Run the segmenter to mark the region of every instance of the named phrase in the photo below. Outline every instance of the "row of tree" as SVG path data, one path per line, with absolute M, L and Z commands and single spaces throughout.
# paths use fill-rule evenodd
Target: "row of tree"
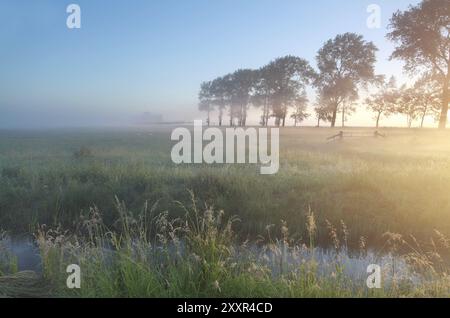
M 377 49 L 373 43 L 365 41 L 361 35 L 350 33 L 341 34 L 326 42 L 316 55 L 317 70 L 313 69 L 308 61 L 298 57 L 290 56 L 278 58 L 257 70 L 243 69 L 201 84 L 199 109 L 208 113 L 208 124 L 211 124 L 211 114 L 217 111 L 219 127 L 224 124 L 224 116 L 228 116 L 230 125 L 246 126 L 249 110 L 252 106 L 261 109 L 261 125 L 268 126 L 270 118 L 274 118 L 276 126 L 285 126 L 289 114 L 296 125 L 310 116 L 307 112 L 308 100 L 306 90 L 308 86 L 315 88 L 317 96 L 314 109 L 318 125 L 321 121 L 330 122 L 333 128 L 337 123 L 339 113 L 343 125 L 350 114 L 356 110 L 355 105 L 359 98 L 359 90 L 371 88 L 377 91 L 363 102 L 377 115 L 375 116 L 377 128 L 381 118 L 396 114 L 405 114 L 410 127 L 415 120 L 420 119 L 423 126 L 425 116 L 432 115 L 438 119 L 440 128 L 446 128 L 448 108 L 448 94 L 450 74 L 450 0 L 423 0 L 419 5 L 410 7 L 406 12 L 396 12 L 391 19 L 391 32 L 386 36 L 398 45 L 390 58 L 405 60 L 405 69 L 413 74 L 423 74 L 413 87 L 402 86 L 397 88 L 394 77 L 387 81 L 384 76 L 376 75 L 374 68 Z
M 245 126 L 247 121 L 249 107 L 253 105 L 262 109 L 261 124 L 267 126 L 270 118 L 274 117 L 277 126 L 285 125 L 288 109 L 294 105 L 300 110 L 295 113 L 300 116 L 306 108 L 307 100 L 305 88 L 315 76 L 314 71 L 305 60 L 292 56 L 287 56 L 275 60 L 258 70 L 242 69 L 209 82 L 202 83 L 199 96 L 200 102 L 200 109 L 208 112 L 208 124 L 210 120 L 210 113 L 217 108 L 219 115 L 219 125 L 223 125 L 223 117 L 226 112 L 231 125 Z
M 433 116 L 437 122 L 441 113 L 441 93 L 436 81 L 426 76 L 420 79 L 411 87 L 403 85 L 397 89 L 395 77 L 391 77 L 388 81 L 383 80 L 379 83 L 377 92 L 373 94 L 365 101 L 368 109 L 375 114 L 374 118 L 378 129 L 381 117 L 388 117 L 393 114 L 398 114 L 406 116 L 407 125 L 410 129 L 414 121 L 420 120 L 420 127 L 423 127 L 426 116 Z

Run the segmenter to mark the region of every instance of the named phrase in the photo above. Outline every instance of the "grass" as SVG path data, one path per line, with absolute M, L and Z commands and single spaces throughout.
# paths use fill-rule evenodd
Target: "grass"
M 61 279 L 66 275 L 64 266 L 71 258 L 84 264 L 85 286 L 76 296 L 103 296 L 120 297 L 143 296 L 362 296 L 448 295 L 447 278 L 441 275 L 446 271 L 447 250 L 440 240 L 450 235 L 450 133 L 427 130 L 386 129 L 387 139 L 353 138 L 333 143 L 326 143 L 326 137 L 336 133 L 329 129 L 284 129 L 281 133 L 280 172 L 273 176 L 260 176 L 256 166 L 242 165 L 207 166 L 175 165 L 170 162 L 170 131 L 162 128 L 136 130 L 79 130 L 26 132 L 0 131 L 0 225 L 11 234 L 41 232 L 40 238 L 48 236 L 48 229 L 62 229 L 88 238 L 78 248 L 74 241 L 61 244 L 50 241 L 48 252 L 40 243 L 47 278 L 56 286 L 62 286 Z M 411 262 L 429 264 L 439 276 L 419 288 L 402 286 L 369 295 L 365 284 L 353 287 L 349 280 L 338 276 L 332 279 L 318 276 L 309 264 L 300 271 L 276 277 L 264 270 L 251 271 L 254 261 L 231 266 L 227 261 L 235 256 L 233 250 L 248 241 L 255 242 L 271 228 L 271 240 L 265 239 L 265 244 L 283 238 L 283 223 L 289 228 L 289 238 L 297 244 L 310 244 L 309 211 L 314 211 L 314 246 L 335 246 L 335 236 L 330 235 L 330 224 L 341 232 L 343 223 L 348 230 L 344 241 L 348 250 L 357 251 L 363 241 L 366 248 L 389 254 L 393 240 L 385 233 L 398 233 L 402 237 L 396 253 L 409 256 Z M 125 210 L 137 220 L 144 215 L 145 205 L 156 203 L 153 209 L 154 216 L 165 215 L 167 222 L 186 218 L 186 207 L 192 203 L 189 190 L 214 211 L 222 211 L 239 219 L 233 226 L 231 237 L 222 238 L 222 229 L 217 229 L 217 246 L 202 245 L 211 242 L 196 228 L 201 240 L 197 241 L 185 234 L 180 236 L 184 251 L 179 258 L 173 256 L 173 239 L 163 248 L 155 248 L 156 258 L 164 260 L 159 268 L 137 251 L 154 246 L 156 238 L 168 237 L 166 232 L 159 233 L 154 222 L 137 222 L 145 227 L 145 240 L 134 233 L 131 237 L 119 212 Z M 95 235 L 80 225 L 80 215 L 90 221 L 93 211 L 101 212 L 102 233 Z M 205 261 L 205 266 L 198 266 L 191 257 L 195 254 Z M 433 251 L 444 260 L 440 263 L 432 257 Z M 114 253 L 105 253 L 105 247 L 114 246 Z M 143 245 L 136 250 L 135 241 Z M 207 250 L 211 255 L 199 255 Z
M 1 254 L 0 261 L 0 277 L 4 275 L 6 274 L 4 273 L 15 273 L 18 271 L 17 266 L 17 259 L 9 250 L 5 243 L 7 239 L 7 237 L 6 233 L 2 232 L 0 232 L 0 256 Z
M 314 215 L 308 214 L 309 247 L 302 247 L 302 251 L 308 251 L 311 257 L 294 266 L 289 266 L 288 258 L 299 257 L 298 243 L 289 236 L 289 229 L 284 221 L 281 227 L 282 239 L 271 240 L 270 233 L 259 240 L 260 249 L 252 250 L 247 243 L 239 243 L 233 229 L 236 219 L 225 217 L 222 211 L 215 211 L 206 206 L 201 211 L 194 198 L 183 218 L 169 219 L 167 213 L 155 215 L 155 207 L 145 207 L 143 213 L 137 216 L 127 209 L 123 202 L 117 201 L 119 231 L 113 231 L 104 224 L 100 212 L 93 208 L 88 218 L 81 219 L 77 231 L 72 233 L 42 228 L 37 232 L 36 239 L 43 259 L 44 279 L 53 286 L 52 293 L 61 297 L 267 297 L 388 297 L 449 296 L 450 284 L 447 268 L 438 269 L 427 254 L 412 252 L 404 257 L 409 260 L 407 269 L 411 275 L 396 276 L 394 262 L 383 270 L 383 289 L 370 290 L 365 286 L 365 279 L 354 279 L 345 274 L 338 250 L 345 247 L 345 232 L 341 235 L 330 225 L 330 237 L 335 238 L 336 258 L 329 263 L 324 263 L 315 254 L 314 240 L 317 236 Z M 82 270 L 82 289 L 68 290 L 65 285 L 66 281 L 65 267 L 72 263 L 79 264 Z M 399 236 L 393 235 L 388 240 L 389 245 L 394 242 L 405 244 Z M 420 271 L 420 276 L 414 276 L 414 265 L 427 264 Z M 320 270 L 329 265 L 333 271 L 331 275 L 324 275 Z
M 86 212 L 94 205 L 104 212 L 105 223 L 109 225 L 115 220 L 113 216 L 115 196 L 125 201 L 130 209 L 138 212 L 145 202 L 159 202 L 160 211 L 168 210 L 174 218 L 184 213 L 174 201 L 189 202 L 188 190 L 192 190 L 199 199 L 244 220 L 237 230 L 242 237 L 259 235 L 268 224 L 277 224 L 284 219 L 299 236 L 306 236 L 304 216 L 310 206 L 316 212 L 319 231 L 325 228 L 325 219 L 336 223 L 342 220 L 352 229 L 350 242 L 357 242 L 361 236 L 366 237 L 369 245 L 377 245 L 382 234 L 388 231 L 425 238 L 435 229 L 450 235 L 450 198 L 447 193 L 450 186 L 450 135 L 437 135 L 433 132 L 388 131 L 389 138 L 385 140 L 371 138 L 347 140 L 341 143 L 325 143 L 326 136 L 332 131 L 309 129 L 300 130 L 288 129 L 281 134 L 281 170 L 276 176 L 259 176 L 257 167 L 244 165 L 218 166 L 191 165 L 175 166 L 170 160 L 169 131 L 117 131 L 16 133 L 0 132 L 0 224 L 9 231 L 28 232 L 36 229 L 37 224 L 60 225 L 70 228 L 81 212 Z M 78 156 L 80 151 L 90 156 Z

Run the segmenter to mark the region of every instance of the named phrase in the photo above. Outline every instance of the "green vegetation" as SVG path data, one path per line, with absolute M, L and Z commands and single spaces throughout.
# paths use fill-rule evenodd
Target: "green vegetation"
M 209 166 L 205 165 L 175 166 L 170 160 L 169 130 L 156 128 L 151 132 L 144 130 L 104 131 L 0 132 L 0 225 L 10 234 L 36 234 L 42 257 L 45 282 L 51 286 L 52 295 L 129 297 L 134 296 L 262 296 L 312 297 L 421 296 L 448 296 L 448 238 L 450 234 L 450 150 L 448 133 L 424 130 L 383 130 L 388 138 L 356 137 L 328 143 L 325 138 L 337 132 L 329 129 L 282 129 L 281 134 L 280 172 L 272 176 L 260 176 L 258 167 L 250 165 Z M 316 262 L 310 259 L 302 266 L 280 273 L 260 260 L 247 244 L 283 251 L 283 243 L 292 248 L 305 244 L 314 255 L 314 246 L 329 247 L 341 251 L 375 250 L 383 254 L 395 253 L 404 257 L 413 270 L 418 268 L 427 279 L 418 286 L 402 280 L 379 291 L 369 293 L 364 280 L 350 280 L 340 270 L 346 265 L 336 260 L 334 277 L 321 276 Z M 65 288 L 66 266 L 72 263 L 80 264 L 83 270 L 83 288 L 71 295 Z M 14 261 L 1 254 L 0 273 L 14 274 Z M 193 208 L 190 191 L 195 194 L 198 208 Z M 363 129 L 348 129 L 355 135 L 368 132 Z M 311 233 L 311 212 L 314 213 L 314 234 Z M 216 211 L 225 211 L 221 223 Z M 235 217 L 232 227 L 226 221 Z
M 14 233 L 34 232 L 40 223 L 72 229 L 74 220 L 94 206 L 101 210 L 106 224 L 110 227 L 116 219 L 114 203 L 116 196 L 125 202 L 129 209 L 138 213 L 147 201 L 151 204 L 158 202 L 159 212 L 168 211 L 172 217 L 182 216 L 183 212 L 175 202 L 189 203 L 188 189 L 193 191 L 199 200 L 242 219 L 237 229 L 241 237 L 255 236 L 265 231 L 266 226 L 285 220 L 293 232 L 300 236 L 305 236 L 305 215 L 310 207 L 316 214 L 320 230 L 325 227 L 325 219 L 337 224 L 342 220 L 352 229 L 350 241 L 355 243 L 363 235 L 371 246 L 387 231 L 416 236 L 424 240 L 435 228 L 445 234 L 450 234 L 449 212 L 450 208 L 450 173 L 448 136 L 430 131 L 413 131 L 399 130 L 387 131 L 388 139 L 364 137 L 346 139 L 342 142 L 327 143 L 326 139 L 334 131 L 317 129 L 285 129 L 281 136 L 280 172 L 273 176 L 260 176 L 255 165 L 225 165 L 221 166 L 191 165 L 177 166 L 171 163 L 169 131 L 143 132 L 139 131 L 26 133 L 21 136 L 4 132 L 0 135 L 0 223 L 4 229 Z M 88 148 L 90 155 L 81 157 L 74 155 L 83 147 Z
M 191 209 L 182 206 L 186 213 L 184 217 L 170 220 L 166 212 L 155 216 L 155 207 L 146 206 L 140 215 L 136 216 L 126 208 L 123 202 L 117 201 L 119 231 L 112 231 L 105 226 L 97 209 L 91 209 L 88 218 L 82 219 L 77 231 L 72 234 L 56 229 L 41 228 L 36 236 L 44 266 L 44 279 L 50 283 L 54 295 L 66 297 L 261 297 L 359 297 L 448 296 L 450 284 L 447 276 L 431 263 L 428 256 L 413 252 L 405 256 L 412 266 L 420 266 L 421 279 L 419 283 L 413 280 L 413 267 L 405 268 L 411 276 L 397 274 L 395 261 L 384 270 L 383 274 L 385 283 L 382 289 L 371 290 L 366 287 L 364 278 L 354 280 L 346 275 L 338 251 L 346 241 L 345 226 L 342 237 L 329 223 L 330 236 L 335 241 L 336 257 L 327 264 L 315 257 L 314 239 L 317 234 L 314 213 L 307 215 L 307 227 L 309 235 L 309 246 L 299 249 L 289 235 L 289 229 L 284 221 L 281 227 L 282 238 L 272 241 L 269 230 L 260 249 L 254 251 L 245 243 L 238 243 L 232 228 L 237 219 L 226 219 L 222 211 L 217 212 L 207 207 L 200 211 L 193 195 Z M 82 288 L 73 290 L 67 289 L 65 268 L 73 262 L 82 268 Z M 310 257 L 293 266 L 286 260 L 290 257 L 299 258 L 305 255 L 299 251 L 309 252 Z M 400 237 L 391 234 L 388 240 L 391 248 L 397 244 Z M 325 265 L 332 269 L 329 276 L 320 272 Z

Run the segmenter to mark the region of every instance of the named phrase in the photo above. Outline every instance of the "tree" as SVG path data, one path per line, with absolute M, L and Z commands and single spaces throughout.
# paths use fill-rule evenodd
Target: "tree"
M 441 111 L 439 123 L 439 128 L 444 129 L 447 123 L 449 96 L 450 70 L 450 0 L 424 0 L 416 6 L 411 6 L 404 12 L 398 11 L 392 16 L 389 27 L 392 31 L 387 36 L 391 41 L 395 42 L 397 46 L 390 59 L 400 59 L 406 61 L 405 70 L 412 72 L 427 72 L 432 74 L 441 84 Z
M 374 70 L 374 65 L 376 61 L 375 53 L 377 49 L 373 43 L 364 41 L 363 36 L 352 33 L 347 33 L 336 36 L 334 39 L 327 41 L 319 51 L 316 58 L 320 72 L 315 84 L 319 90 L 321 95 L 328 99 L 332 111 L 331 126 L 335 128 L 337 113 L 339 108 L 345 102 L 354 99 L 358 96 L 358 86 L 367 84 L 375 79 Z
M 320 122 L 323 121 L 328 122 L 332 120 L 333 106 L 329 99 L 319 93 L 316 106 L 314 109 L 316 115 L 317 123 L 317 127 L 320 127 Z
M 380 128 L 379 127 L 380 120 L 382 116 L 389 117 L 395 110 L 397 98 L 397 89 L 396 80 L 393 76 L 387 81 L 383 80 L 382 82 L 377 83 L 378 91 L 370 96 L 366 101 L 367 109 L 375 113 L 376 128 Z
M 238 126 L 246 126 L 247 116 L 251 98 L 254 87 L 256 76 L 256 72 L 252 70 L 248 69 L 241 69 L 234 72 L 231 76 L 231 107 L 232 109 L 230 113 L 234 116 L 238 118 Z
M 344 101 L 341 106 L 341 125 L 343 129 L 345 127 L 345 123 L 348 119 L 348 117 L 356 111 L 355 102 L 354 100 L 347 100 L 349 101 Z
M 289 108 L 293 106 L 303 92 L 305 86 L 311 82 L 316 76 L 314 71 L 306 60 L 293 56 L 287 56 L 285 57 L 279 58 L 271 62 L 264 68 L 265 83 L 269 95 L 268 100 L 271 104 L 272 117 L 275 117 L 275 124 L 278 126 L 282 125 L 284 127 Z
M 212 102 L 218 109 L 219 114 L 218 115 L 219 126 L 222 126 L 223 122 L 223 118 L 224 112 L 228 104 L 229 97 L 228 94 L 229 91 L 228 86 L 228 82 L 227 78 L 223 77 L 219 77 L 212 81 L 210 89 L 211 93 L 213 99 Z
M 423 128 L 424 122 L 426 116 L 432 115 L 439 118 L 441 107 L 441 97 L 439 83 L 435 81 L 432 77 L 426 75 L 418 80 L 414 85 L 415 102 L 417 103 L 419 114 L 421 118 L 421 128 Z
M 405 115 L 407 120 L 407 124 L 408 128 L 412 128 L 412 124 L 420 115 L 420 109 L 417 104 L 416 95 L 414 88 L 409 88 L 404 85 L 399 89 L 398 93 L 399 99 L 398 97 L 396 111 L 399 114 Z
M 348 115 L 349 116 L 356 111 L 355 102 L 357 99 L 357 95 L 350 95 L 348 98 L 343 101 L 340 107 L 341 115 L 341 124 L 343 129 L 345 127 L 345 123 L 348 119 Z
M 207 113 L 207 124 L 209 127 L 211 123 L 210 116 L 210 115 L 213 110 L 213 97 L 211 88 L 213 83 L 209 82 L 203 82 L 201 85 L 199 96 L 199 110 L 202 111 L 206 111 Z
M 296 127 L 298 123 L 300 123 L 306 119 L 311 115 L 306 112 L 308 101 L 308 100 L 306 92 L 303 92 L 303 93 L 299 95 L 294 104 L 294 112 L 291 116 L 292 119 L 294 119 L 294 126 Z
M 262 107 L 262 113 L 260 122 L 262 126 L 267 126 L 270 118 L 271 112 L 271 108 L 275 87 L 275 81 L 273 77 L 273 72 L 271 71 L 271 67 L 268 65 L 263 67 L 256 71 L 255 77 L 254 88 L 254 93 L 252 99 L 252 104 L 256 107 Z

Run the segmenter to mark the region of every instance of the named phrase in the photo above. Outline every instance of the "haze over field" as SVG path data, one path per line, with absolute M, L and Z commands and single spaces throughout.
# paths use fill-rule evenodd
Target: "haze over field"
M 402 63 L 398 61 L 387 61 L 395 46 L 385 38 L 387 25 L 394 11 L 406 9 L 408 5 L 419 3 L 413 0 L 377 1 L 381 8 L 381 29 L 367 28 L 368 8 L 372 0 L 345 2 L 337 0 L 323 0 L 311 2 L 288 0 L 214 1 L 198 0 L 186 2 L 166 1 L 101 2 L 80 0 L 82 29 L 69 30 L 66 26 L 66 2 L 30 1 L 20 2 L 7 0 L 0 3 L 0 40 L 2 44 L 0 55 L 0 127 L 6 128 L 126 125 L 139 123 L 143 113 L 150 112 L 168 121 L 189 121 L 206 117 L 198 111 L 198 92 L 200 83 L 241 68 L 259 68 L 279 56 L 294 55 L 306 59 L 316 68 L 315 55 L 324 42 L 340 33 L 351 32 L 362 34 L 367 41 L 373 41 L 378 48 L 376 74 L 396 75 L 400 83 L 409 82 L 408 76 L 402 75 Z M 365 106 L 358 102 L 357 111 L 346 124 L 354 126 L 373 126 L 373 115 L 365 112 Z M 393 116 L 382 123 L 387 126 L 405 125 L 405 120 L 398 116 Z M 259 124 L 259 112 L 252 110 L 249 114 L 248 124 Z M 309 118 L 302 125 L 315 125 L 315 118 Z M 307 89 L 311 101 L 315 96 L 312 89 Z M 436 125 L 430 117 L 425 124 Z
M 153 298 L 239 298 L 450 297 L 450 131 L 448 123 L 450 92 L 450 0 L 364 0 L 354 1 L 332 0 L 167 0 L 104 1 L 81 0 L 76 3 L 48 0 L 0 0 L 0 245 L 0 297 Z

